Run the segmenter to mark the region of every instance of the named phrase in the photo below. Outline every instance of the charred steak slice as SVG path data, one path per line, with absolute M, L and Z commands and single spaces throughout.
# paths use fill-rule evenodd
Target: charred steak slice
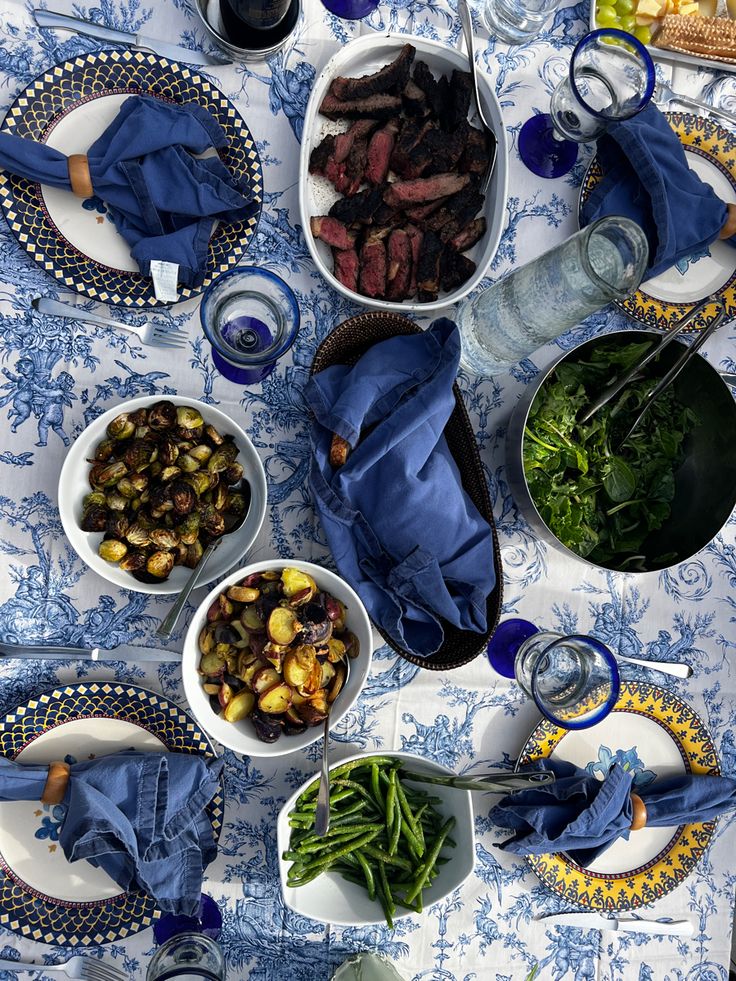
M 335 135 L 329 134 L 311 151 L 308 170 L 312 174 L 324 174 L 330 158 L 334 157 L 335 147 Z
M 394 61 L 372 74 L 356 78 L 351 78 L 338 76 L 331 82 L 330 91 L 338 100 L 346 100 L 361 99 L 391 91 L 400 91 L 406 84 L 416 52 L 414 47 L 410 44 L 405 44 Z
M 329 93 L 325 96 L 320 107 L 320 113 L 333 120 L 344 118 L 351 119 L 368 119 L 383 120 L 396 117 L 399 113 L 401 106 L 401 97 L 385 94 L 380 94 L 362 99 L 340 100 Z
M 455 170 L 460 159 L 465 149 L 469 126 L 467 121 L 463 121 L 449 132 L 442 130 L 431 130 L 426 136 L 421 146 L 426 145 L 430 155 L 429 163 L 424 172 L 425 177 L 438 173 L 445 173 Z
M 476 264 L 466 256 L 459 253 L 447 245 L 441 255 L 440 264 L 440 285 L 442 289 L 449 292 L 457 289 L 467 281 L 476 270 Z
M 402 300 L 410 295 L 409 290 L 412 268 L 412 247 L 410 237 L 404 229 L 397 229 L 392 232 L 388 241 L 387 256 L 386 297 L 392 300 Z
M 448 240 L 469 223 L 475 216 L 483 205 L 484 197 L 478 189 L 477 181 L 474 182 L 451 197 L 441 208 L 426 220 L 427 227 L 437 232 L 444 241 Z
M 359 260 L 357 252 L 353 249 L 347 250 L 333 250 L 334 262 L 334 274 L 338 281 L 343 285 L 354 292 L 358 292 L 359 264 Z
M 436 125 L 431 121 L 415 121 L 408 119 L 403 122 L 390 159 L 390 167 L 398 176 L 403 176 L 410 163 L 410 154 L 421 142 L 427 131 Z
M 486 232 L 487 225 L 485 217 L 481 217 L 474 220 L 469 224 L 454 235 L 449 241 L 449 245 L 459 252 L 463 252 L 469 249 L 479 241 Z
M 439 113 L 440 97 L 438 89 L 438 83 L 431 71 L 425 62 L 419 61 L 415 64 L 412 80 L 423 92 L 428 106 L 431 112 L 439 119 Z
M 362 139 L 367 138 L 370 134 L 379 124 L 378 120 L 368 119 L 359 119 L 352 123 L 346 132 L 339 134 L 334 137 L 334 155 L 335 159 L 338 163 L 346 161 L 355 142 Z
M 390 160 L 399 127 L 397 121 L 390 121 L 384 128 L 374 133 L 370 140 L 367 150 L 367 165 L 365 169 L 365 178 L 368 183 L 376 185 L 384 182 L 388 172 Z
M 406 209 L 405 214 L 412 222 L 419 223 L 425 222 L 427 218 L 441 207 L 448 198 L 443 197 L 429 203 Z
M 472 89 L 472 81 L 470 72 L 453 70 L 449 85 L 450 89 L 450 96 L 447 109 L 447 127 L 450 132 L 462 123 L 467 123 L 468 114 L 470 106 Z
M 437 299 L 440 286 L 440 260 L 443 249 L 443 244 L 439 237 L 432 231 L 425 231 L 421 244 L 417 268 L 417 277 L 418 299 L 423 302 L 430 302 Z
M 407 225 L 406 230 L 410 240 L 412 252 L 412 265 L 410 282 L 409 287 L 409 296 L 414 297 L 417 291 L 417 275 L 419 256 L 423 237 L 423 233 L 420 229 L 413 225 Z
M 310 226 L 313 236 L 321 240 L 333 248 L 340 250 L 348 250 L 353 249 L 356 239 L 356 233 L 349 231 L 343 223 L 334 217 L 321 216 L 310 218 Z
M 492 149 L 490 144 L 491 136 L 487 138 L 485 132 L 471 126 L 468 133 L 468 137 L 463 155 L 460 160 L 459 169 L 463 173 L 484 174 L 489 163 Z
M 386 277 L 387 267 L 385 242 L 382 237 L 369 236 L 361 250 L 360 257 L 359 290 L 363 295 L 374 298 L 384 297 L 386 289 Z
M 328 215 L 338 219 L 348 225 L 357 224 L 371 224 L 375 211 L 383 204 L 383 195 L 386 185 L 380 185 L 374 188 L 367 188 L 350 197 L 338 199 L 329 210 Z
M 427 100 L 424 92 L 415 82 L 409 79 L 406 84 L 402 92 L 402 100 L 405 113 L 409 116 L 422 116 L 428 111 Z
M 401 181 L 390 184 L 384 193 L 383 198 L 386 203 L 398 207 L 402 207 L 421 204 L 441 197 L 459 192 L 470 182 L 470 176 L 451 173 L 446 173 L 427 178 L 420 178 L 415 180 Z

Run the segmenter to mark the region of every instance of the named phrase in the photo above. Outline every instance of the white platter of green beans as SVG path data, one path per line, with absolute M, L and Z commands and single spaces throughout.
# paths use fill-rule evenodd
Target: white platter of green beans
M 452 770 L 413 754 L 392 751 L 388 753 L 360 753 L 330 767 L 331 820 L 328 835 L 320 839 L 314 832 L 314 815 L 319 777 L 310 778 L 288 800 L 278 816 L 277 835 L 281 888 L 286 905 L 297 913 L 325 923 L 344 926 L 382 924 L 393 925 L 397 919 L 419 913 L 453 893 L 471 873 L 474 863 L 474 831 L 471 795 L 468 791 L 413 782 L 401 775 L 401 765 L 430 775 L 454 775 Z

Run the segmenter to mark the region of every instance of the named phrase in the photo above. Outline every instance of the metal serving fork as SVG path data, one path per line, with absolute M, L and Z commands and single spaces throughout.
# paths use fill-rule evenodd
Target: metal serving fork
M 98 960 L 92 957 L 76 955 L 62 963 L 50 965 L 46 964 L 38 964 L 7 959 L 0 959 L 0 969 L 13 971 L 48 974 L 55 973 L 64 974 L 75 981 L 126 981 L 126 975 L 117 967 L 109 963 Z
M 677 102 L 684 106 L 696 109 L 723 119 L 736 127 L 736 114 L 694 98 L 675 92 L 669 85 L 657 81 L 654 92 L 654 102 L 660 104 L 666 104 L 670 102 Z
M 136 334 L 145 345 L 150 346 L 172 348 L 185 348 L 187 336 L 186 332 L 178 328 L 158 325 L 151 322 L 138 326 L 115 320 L 67 303 L 44 297 L 37 297 L 32 300 L 32 306 L 41 313 L 94 324 L 116 328 Z
M 491 154 L 487 168 L 482 180 L 480 188 L 481 193 L 485 194 L 493 174 L 497 156 L 498 145 L 494 130 L 485 117 L 479 93 L 474 51 L 474 36 L 470 11 L 466 0 L 459 0 L 458 9 L 468 54 L 470 72 L 478 115 L 484 130 L 492 142 Z

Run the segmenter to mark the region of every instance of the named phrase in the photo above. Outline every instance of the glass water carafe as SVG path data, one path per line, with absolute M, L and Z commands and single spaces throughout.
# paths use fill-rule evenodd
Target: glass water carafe
M 645 233 L 636 223 L 624 217 L 611 216 L 600 219 L 529 263 L 515 270 L 486 290 L 463 304 L 457 314 L 462 340 L 461 364 L 470 374 L 493 375 L 503 372 L 613 300 L 625 298 L 639 286 L 647 267 L 648 247 Z

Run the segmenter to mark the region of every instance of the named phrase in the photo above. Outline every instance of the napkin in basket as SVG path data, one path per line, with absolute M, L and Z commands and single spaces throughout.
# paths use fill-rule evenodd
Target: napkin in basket
M 684 259 L 704 253 L 708 245 L 719 238 L 729 216 L 727 205 L 688 165 L 683 145 L 665 117 L 655 105 L 651 103 L 628 120 L 613 124 L 597 141 L 597 155 L 604 174 L 581 207 L 581 225 L 587 225 L 603 216 L 620 215 L 632 219 L 645 231 L 649 245 L 649 263 L 645 278 L 654 277 Z M 736 244 L 736 238 L 729 237 L 730 244 Z
M 149 96 L 138 95 L 128 98 L 104 133 L 92 145 L 86 153 L 92 192 L 106 203 L 112 222 L 131 248 L 131 255 L 145 275 L 149 275 L 152 259 L 178 265 L 178 282 L 189 287 L 200 286 L 205 276 L 208 243 L 216 221 L 241 221 L 255 213 L 256 206 L 217 155 L 199 158 L 192 155 L 227 146 L 225 132 L 205 108 L 196 104 L 166 103 Z M 45 144 L 5 133 L 0 134 L 0 169 L 43 184 L 72 191 L 69 157 Z
M 320 518 L 339 572 L 360 595 L 370 616 L 401 648 L 423 657 L 436 652 L 444 641 L 441 618 L 462 629 L 481 632 L 486 628 L 486 600 L 495 585 L 492 531 L 463 489 L 458 471 L 442 432 L 455 406 L 453 387 L 459 362 L 460 340 L 456 324 L 442 317 L 422 333 L 389 338 L 372 346 L 353 367 L 335 364 L 312 377 L 304 393 L 313 412 L 311 484 Z M 329 461 L 333 433 L 343 438 L 352 447 L 345 463 L 336 469 Z
M 216 856 L 217 846 L 206 808 L 218 790 L 223 761 L 177 753 L 142 753 L 131 750 L 72 764 L 63 801 L 66 811 L 58 839 L 69 862 L 84 859 L 104 870 L 124 891 L 139 888 L 154 898 L 162 911 L 194 916 L 199 904 L 203 870 Z M 40 801 L 50 771 L 46 764 L 22 765 L 0 756 L 0 801 Z
M 686 774 L 660 779 L 641 789 L 634 787 L 635 773 L 614 763 L 603 781 L 567 761 L 545 759 L 524 770 L 550 770 L 556 774 L 555 782 L 536 788 L 507 795 L 490 812 L 491 819 L 501 827 L 513 830 L 515 835 L 498 847 L 521 856 L 564 852 L 578 865 L 586 867 L 620 837 L 628 840 L 632 819 L 631 790 L 642 799 L 646 808 L 646 827 L 667 827 L 712 821 L 726 811 L 736 807 L 736 779 L 718 776 Z

